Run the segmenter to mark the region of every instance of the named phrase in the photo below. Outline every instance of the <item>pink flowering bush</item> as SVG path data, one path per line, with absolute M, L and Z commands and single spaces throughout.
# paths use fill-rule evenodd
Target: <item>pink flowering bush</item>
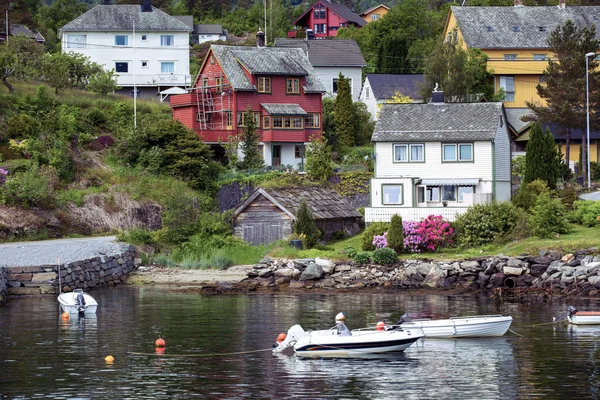
M 387 232 L 386 232 L 382 235 L 376 235 L 374 236 L 372 244 L 374 245 L 376 249 L 385 248 L 387 247 Z
M 6 182 L 6 178 L 8 174 L 8 171 L 2 168 L 0 168 L 0 186 L 4 186 Z
M 409 221 L 403 221 L 404 243 L 404 248 L 411 253 L 420 253 L 424 251 L 436 251 L 440 248 L 449 246 L 453 244 L 453 240 L 454 230 L 451 225 L 440 216 L 431 215 L 419 222 Z
M 421 224 L 419 222 L 411 221 L 403 221 L 404 245 L 405 250 L 411 253 L 421 253 L 426 246 L 424 244 L 424 238 L 418 234 L 417 230 Z

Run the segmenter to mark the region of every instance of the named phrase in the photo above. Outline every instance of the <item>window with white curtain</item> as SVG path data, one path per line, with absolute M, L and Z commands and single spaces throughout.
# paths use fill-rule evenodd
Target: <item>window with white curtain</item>
M 393 144 L 394 158 L 394 162 L 424 162 L 424 144 Z
M 500 88 L 504 89 L 505 95 L 505 101 L 515 101 L 515 93 L 514 76 L 500 76 Z
M 174 73 L 174 62 L 161 62 L 161 73 Z
M 396 185 L 382 185 L 382 197 L 383 195 L 382 201 L 384 205 L 401 205 L 403 202 L 403 186 L 401 183 Z
M 161 43 L 160 41 L 161 46 L 174 46 L 174 35 L 161 35 Z
M 67 35 L 67 40 L 66 47 L 69 48 L 86 48 L 87 36 L 88 35 Z

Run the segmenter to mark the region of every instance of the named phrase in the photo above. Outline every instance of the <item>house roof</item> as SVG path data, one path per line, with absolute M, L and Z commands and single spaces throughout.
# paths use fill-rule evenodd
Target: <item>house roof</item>
M 501 120 L 503 106 L 501 102 L 489 103 L 439 103 L 417 104 L 383 104 L 380 115 L 372 137 L 373 142 L 399 141 L 408 142 L 419 142 L 469 140 L 491 140 L 495 138 L 497 126 L 505 121 Z
M 508 108 L 505 109 L 507 120 L 511 128 L 517 136 L 519 135 L 531 125 L 531 121 L 526 122 L 521 120 L 521 117 L 532 114 L 531 109 L 527 108 Z
M 366 79 L 368 79 L 374 96 L 377 99 L 390 99 L 398 92 L 413 99 L 420 99 L 422 98 L 419 92 L 419 84 L 423 84 L 425 80 L 424 75 L 408 74 L 366 74 Z
M 328 40 L 324 39 L 316 40 L 292 39 L 288 39 L 276 38 L 274 45 L 275 47 L 290 48 L 300 48 L 307 54 L 311 64 L 315 67 L 351 66 L 362 67 L 366 66 L 366 62 L 355 40 L 335 39 Z
M 222 25 L 214 24 L 195 24 L 194 27 L 193 34 L 209 34 L 222 35 L 224 34 L 223 30 Z
M 183 22 L 191 28 L 193 29 L 194 27 L 193 20 L 193 16 L 191 15 L 182 15 L 180 16 L 171 16 L 174 18 L 182 22 Z
M 219 62 L 232 87 L 236 90 L 256 90 L 255 86 L 247 77 L 244 68 L 252 74 L 271 75 L 306 76 L 307 83 L 304 87 L 305 92 L 324 93 L 325 88 L 315 74 L 313 68 L 308 59 L 301 49 L 293 48 L 253 47 L 211 45 L 211 49 Z
M 580 28 L 593 25 L 599 28 L 598 23 L 600 19 L 600 6 L 568 6 L 563 9 L 556 6 L 528 7 L 481 7 L 477 6 L 467 7 L 452 6 L 451 10 L 456 18 L 461 32 L 468 47 L 485 49 L 498 48 L 504 49 L 517 48 L 548 48 L 547 38 L 554 29 L 562 25 L 568 20 L 574 21 L 575 25 Z M 600 29 L 597 29 L 596 37 L 600 39 Z
M 261 106 L 271 115 L 308 115 L 308 113 L 297 104 L 266 104 L 262 103 Z
M 372 7 L 366 10 L 359 14 L 361 16 L 363 16 L 381 7 L 382 7 L 389 10 L 389 7 L 384 4 L 379 4 L 379 5 Z
M 234 211 L 234 216 L 238 215 L 260 195 L 264 196 L 271 201 L 284 212 L 294 219 L 302 199 L 306 199 L 307 203 L 311 209 L 314 220 L 321 220 L 345 218 L 358 218 L 362 217 L 346 199 L 330 188 L 321 186 L 315 186 L 313 187 L 298 187 L 271 189 L 259 188 L 243 203 Z
M 13 36 L 24 35 L 31 39 L 33 39 L 39 42 L 45 42 L 45 38 L 37 31 L 30 30 L 29 28 L 24 25 L 18 24 L 11 24 L 9 28 L 9 33 Z
M 128 31 L 133 30 L 133 24 L 135 21 L 135 29 L 139 31 L 176 31 L 189 32 L 193 29 L 185 23 L 175 18 L 170 16 L 157 8 L 152 7 L 152 12 L 141 12 L 141 5 L 97 5 L 88 11 L 62 27 L 59 31 Z
M 349 22 L 352 22 L 361 27 L 367 24 L 367 22 L 345 5 L 336 3 L 329 0 L 322 0 L 324 1 L 319 1 L 312 6 L 294 21 L 294 25 L 297 25 L 298 22 L 304 18 L 307 14 L 311 12 L 316 4 L 320 3 L 322 4 L 343 19 Z

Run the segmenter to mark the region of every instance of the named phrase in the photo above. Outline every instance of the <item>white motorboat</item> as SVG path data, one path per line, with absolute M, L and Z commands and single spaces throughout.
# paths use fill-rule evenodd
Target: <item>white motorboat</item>
M 407 332 L 417 333 L 421 332 L 428 338 L 446 338 L 477 337 L 494 337 L 503 336 L 509 328 L 512 322 L 512 316 L 490 315 L 455 317 L 447 319 L 412 319 L 405 314 L 396 326 Z
M 341 312 L 336 318 L 336 326 L 328 330 L 306 331 L 299 325 L 295 325 L 290 328 L 284 340 L 277 345 L 273 351 L 278 353 L 289 347 L 293 347 L 296 355 L 307 357 L 314 356 L 318 357 L 327 356 L 353 356 L 363 354 L 376 354 L 392 352 L 402 352 L 424 335 L 417 332 L 408 332 L 400 330 L 381 331 L 375 330 L 357 330 L 349 331 L 343 322 L 344 317 Z
M 87 315 L 96 314 L 98 303 L 91 295 L 84 293 L 82 289 L 75 289 L 71 292 L 61 293 L 58 297 L 59 304 L 64 312 L 71 314 Z
M 567 316 L 569 323 L 577 325 L 596 325 L 600 324 L 600 312 L 588 311 L 578 311 L 574 306 L 570 306 L 567 312 Z

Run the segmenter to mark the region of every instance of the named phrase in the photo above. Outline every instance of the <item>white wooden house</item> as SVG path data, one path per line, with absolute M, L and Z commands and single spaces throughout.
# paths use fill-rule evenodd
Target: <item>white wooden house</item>
M 307 55 L 316 75 L 324 85 L 326 91 L 325 96 L 335 96 L 337 93 L 337 84 L 340 73 L 350 80 L 351 93 L 353 101 L 358 101 L 361 89 L 362 81 L 362 68 L 366 66 L 366 62 L 355 40 L 341 39 L 281 39 L 277 38 L 274 43 L 274 47 L 293 47 L 302 48 Z
M 96 6 L 67 24 L 59 30 L 63 52 L 77 52 L 89 57 L 91 61 L 103 65 L 106 70 L 114 69 L 118 77 L 117 82 L 122 88 L 121 93 L 133 96 L 135 86 L 139 97 L 158 97 L 160 91 L 175 87 L 185 88 L 192 84 L 192 79 L 189 73 L 189 46 L 191 27 L 177 19 L 152 6 L 149 0 L 144 0 L 142 5 L 120 5 L 104 4 Z
M 419 92 L 419 85 L 424 83 L 424 75 L 414 74 L 366 74 L 365 80 L 358 100 L 366 105 L 371 115 L 372 120 L 377 121 L 381 105 L 392 99 L 398 93 L 411 99 L 413 103 L 422 103 L 422 98 Z
M 371 182 L 371 206 L 365 209 L 365 222 L 390 221 L 392 215 L 399 214 L 405 220 L 418 221 L 431 214 L 440 215 L 451 221 L 459 214 L 465 212 L 470 205 L 495 201 L 508 201 L 511 197 L 511 155 L 508 126 L 502 103 L 443 103 L 443 93 L 442 101 L 426 104 L 384 104 L 372 138 L 375 145 L 375 175 Z

